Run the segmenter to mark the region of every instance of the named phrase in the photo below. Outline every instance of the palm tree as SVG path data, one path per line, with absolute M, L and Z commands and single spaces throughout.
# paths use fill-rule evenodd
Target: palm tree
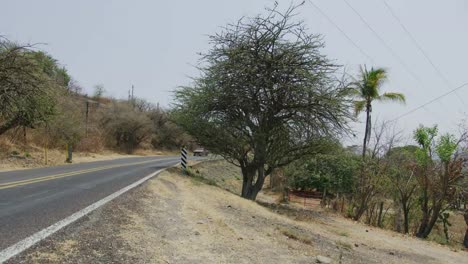
M 380 89 L 387 78 L 387 73 L 385 69 L 381 68 L 376 69 L 372 68 L 368 71 L 365 66 L 361 68 L 361 72 L 360 79 L 353 83 L 353 93 L 358 99 L 354 104 L 355 112 L 356 116 L 364 110 L 366 113 L 366 123 L 362 154 L 363 158 L 365 157 L 367 146 L 369 142 L 371 134 L 371 122 L 372 102 L 375 101 L 383 101 L 381 102 L 390 101 L 405 103 L 405 96 L 400 93 L 386 93 L 380 94 Z

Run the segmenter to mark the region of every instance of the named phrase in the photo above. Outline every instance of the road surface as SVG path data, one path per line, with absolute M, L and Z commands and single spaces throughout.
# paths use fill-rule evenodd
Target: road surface
M 111 160 L 44 168 L 13 171 L 0 173 L 0 251 L 72 214 L 160 169 L 172 166 L 179 162 L 179 156 L 160 156 L 156 157 L 140 157 Z

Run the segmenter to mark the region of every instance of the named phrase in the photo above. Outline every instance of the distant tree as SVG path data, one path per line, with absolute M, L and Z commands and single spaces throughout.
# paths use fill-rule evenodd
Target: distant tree
M 149 110 L 148 115 L 151 121 L 153 128 L 153 134 L 151 140 L 152 146 L 156 149 L 171 149 L 180 148 L 183 146 L 192 147 L 192 138 L 180 127 L 173 122 L 169 117 L 168 113 L 164 110 L 158 107 Z M 138 103 L 136 107 L 138 110 Z
M 93 97 L 94 99 L 99 101 L 100 98 L 103 97 L 106 91 L 103 85 L 101 84 L 99 84 L 94 86 Z
M 76 80 L 72 79 L 71 78 L 68 86 L 68 90 L 72 93 L 76 95 L 81 94 L 83 93 L 83 89 Z
M 366 114 L 366 124 L 363 144 L 362 155 L 364 157 L 366 153 L 368 144 L 371 137 L 372 126 L 371 122 L 372 104 L 375 101 L 386 101 L 405 102 L 405 98 L 403 94 L 399 93 L 394 93 L 392 92 L 380 94 L 380 89 L 387 77 L 386 69 L 380 68 L 375 69 L 371 68 L 369 72 L 365 66 L 361 71 L 360 79 L 352 83 L 354 87 L 353 92 L 357 99 L 354 106 L 356 116 L 364 110 Z
M 114 102 L 114 103 L 109 110 L 105 111 L 101 119 L 101 125 L 109 136 L 109 144 L 118 148 L 128 153 L 132 153 L 142 142 L 150 138 L 152 134 L 152 130 L 151 121 L 148 116 L 135 111 L 128 105 L 126 103 Z
M 134 108 L 136 111 L 143 112 L 150 112 L 154 111 L 157 107 L 152 103 L 144 99 L 140 98 L 134 98 L 133 100 Z
M 0 38 L 0 135 L 11 129 L 22 126 L 33 128 L 37 125 L 48 120 L 55 112 L 55 98 L 54 94 L 57 88 L 57 83 L 51 79 L 48 70 L 50 65 L 45 66 L 45 60 L 38 59 L 37 56 L 42 53 L 31 51 L 28 46 L 21 46 Z
M 202 57 L 201 77 L 194 79 L 194 86 L 178 88 L 175 93 L 176 102 L 172 118 L 195 138 L 200 144 L 240 167 L 243 174 L 242 197 L 255 200 L 263 185 L 265 179 L 274 169 L 288 164 L 302 157 L 326 151 L 338 135 L 347 131 L 347 122 L 353 116 L 349 112 L 351 102 L 348 98 L 348 89 L 336 76 L 338 67 L 334 65 L 320 52 L 324 45 L 320 36 L 306 33 L 304 23 L 293 19 L 296 6 L 281 13 L 275 7 L 266 14 L 250 18 L 243 18 L 235 24 L 226 26 L 223 31 L 210 37 L 212 49 Z

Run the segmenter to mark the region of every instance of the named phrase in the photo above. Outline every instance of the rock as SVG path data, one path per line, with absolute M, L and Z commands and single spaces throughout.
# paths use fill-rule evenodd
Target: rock
M 321 263 L 328 264 L 332 262 L 332 259 L 324 256 L 319 255 L 317 256 L 316 257 L 316 261 L 317 263 Z

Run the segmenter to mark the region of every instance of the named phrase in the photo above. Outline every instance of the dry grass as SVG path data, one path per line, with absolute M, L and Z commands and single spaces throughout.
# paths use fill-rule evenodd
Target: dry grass
M 35 258 L 24 256 L 25 263 L 37 262 L 44 263 L 224 263 L 312 263 L 317 255 L 330 257 L 336 263 L 437 263 L 464 263 L 468 257 L 467 253 L 451 251 L 447 248 L 422 240 L 401 236 L 393 232 L 373 228 L 330 214 L 320 213 L 289 207 L 265 207 L 212 185 L 205 184 L 203 180 L 182 175 L 177 168 L 173 168 L 90 215 L 89 219 L 62 233 L 62 238 L 50 241 L 29 254 L 37 254 Z M 216 171 L 213 167 L 217 162 L 194 165 L 193 170 Z M 75 240 L 78 248 L 65 249 L 62 245 L 62 241 Z M 300 221 L 291 216 L 294 212 L 298 215 L 307 214 Z M 229 175 L 227 168 L 225 172 L 218 170 L 216 175 Z M 212 181 L 222 184 L 222 180 L 212 177 Z
M 304 234 L 293 229 L 289 228 L 281 227 L 283 228 L 279 228 L 279 230 L 282 234 L 291 239 L 296 240 L 308 245 L 312 245 L 313 243 L 311 238 Z
M 48 148 L 47 150 L 43 147 L 34 144 L 32 143 L 26 146 L 20 143 L 19 141 L 6 136 L 0 136 L 0 171 L 4 171 L 33 168 L 66 164 L 65 162 L 67 154 L 66 151 L 66 145 L 59 148 Z M 175 153 L 170 151 L 146 150 L 138 150 L 132 155 L 120 153 L 110 150 L 103 149 L 102 144 L 91 138 L 89 143 L 84 142 L 95 147 L 81 147 L 76 149 L 73 153 L 73 163 L 80 163 L 128 157 L 158 155 L 175 155 Z M 47 152 L 47 164 L 46 161 L 46 150 Z M 92 150 L 90 151 L 82 151 L 84 150 Z
M 337 241 L 336 244 L 340 247 L 348 250 L 352 250 L 353 249 L 352 245 L 348 242 L 341 241 Z

